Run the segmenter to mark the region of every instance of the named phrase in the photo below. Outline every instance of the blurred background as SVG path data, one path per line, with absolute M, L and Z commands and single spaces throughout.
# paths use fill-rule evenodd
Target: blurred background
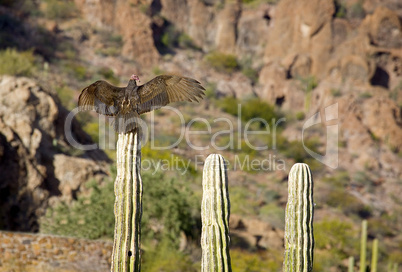
M 211 125 L 211 134 L 190 136 L 193 144 L 210 147 L 201 151 L 193 150 L 183 139 L 170 150 L 154 150 L 149 141 L 142 149 L 142 160 L 174 162 L 189 168 L 184 174 L 171 168 L 143 170 L 144 193 L 142 238 L 143 254 L 143 271 L 200 271 L 200 215 L 202 167 L 194 161 L 198 154 L 203 161 L 209 153 L 220 152 L 229 162 L 229 190 L 231 201 L 231 254 L 233 271 L 281 271 L 283 256 L 284 219 L 287 196 L 287 175 L 294 162 L 306 162 L 312 168 L 315 183 L 314 196 L 316 205 L 314 224 L 315 242 L 314 271 L 346 271 L 349 256 L 359 260 L 360 225 L 365 218 L 368 222 L 368 260 L 371 255 L 372 239 L 379 239 L 379 271 L 387 271 L 389 267 L 402 262 L 402 2 L 397 0 L 95 0 L 0 0 L 0 207 L 1 271 L 108 271 L 114 227 L 113 202 L 113 183 L 115 176 L 115 149 L 85 151 L 76 149 L 67 142 L 63 123 L 70 110 L 75 109 L 80 91 L 95 80 L 103 79 L 115 85 L 125 86 L 131 74 L 139 74 L 142 84 L 159 74 L 172 73 L 192 77 L 200 81 L 206 89 L 206 97 L 200 104 L 180 103 L 174 104 L 184 116 L 184 125 L 173 111 L 161 109 L 155 112 L 155 143 L 160 146 L 177 142 L 183 127 L 197 117 L 206 119 Z M 302 126 L 309 117 L 336 103 L 338 107 L 339 138 L 338 143 L 339 165 L 334 170 L 312 158 L 302 146 Z M 72 123 L 72 133 L 79 142 L 89 144 L 112 136 L 103 133 L 96 114 L 82 111 Z M 256 134 L 249 137 L 254 146 L 268 145 L 268 150 L 258 151 L 249 147 L 240 133 L 249 119 L 257 117 L 270 121 L 282 119 L 275 136 Z M 325 154 L 327 123 L 324 119 L 304 132 L 304 144 L 314 152 Z M 34 240 L 3 231 L 43 233 L 33 256 L 24 252 Z M 235 168 L 236 161 L 270 161 L 270 169 Z M 215 144 L 225 150 L 217 150 L 210 144 L 212 134 L 232 129 L 234 137 L 224 134 L 215 138 Z M 191 122 L 191 130 L 207 130 L 205 122 Z M 47 234 L 77 237 L 57 242 Z M 262 123 L 253 123 L 248 130 L 265 130 Z M 213 122 L 221 116 L 234 123 L 233 129 L 225 122 Z M 79 244 L 83 249 L 73 255 L 74 247 Z M 59 243 L 68 245 L 62 249 L 51 246 Z M 102 239 L 102 247 L 91 239 Z M 150 123 L 150 113 L 143 118 Z M 35 258 L 41 254 L 47 258 Z

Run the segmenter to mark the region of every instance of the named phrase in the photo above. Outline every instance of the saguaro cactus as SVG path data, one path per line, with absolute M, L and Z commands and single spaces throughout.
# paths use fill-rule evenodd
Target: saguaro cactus
M 285 224 L 285 252 L 283 268 L 283 272 L 307 272 L 312 271 L 313 263 L 314 235 L 313 237 L 313 215 L 314 211 L 313 194 L 313 180 L 311 171 L 307 164 L 297 163 L 291 169 L 289 174 L 288 189 L 288 200 L 286 208 Z
M 140 137 L 137 132 L 119 133 L 117 144 L 117 176 L 115 182 L 115 205 L 114 209 L 115 217 L 115 223 L 114 244 L 112 256 L 112 266 L 111 271 L 115 272 L 140 271 L 140 225 L 142 213 L 142 181 L 140 175 L 141 153 L 141 144 Z
M 221 155 L 216 154 L 212 154 L 207 157 L 203 172 L 203 195 L 201 211 L 202 223 L 201 245 L 202 249 L 202 272 L 226 272 L 231 271 L 231 264 L 229 252 L 229 225 L 230 207 L 227 175 L 225 161 Z

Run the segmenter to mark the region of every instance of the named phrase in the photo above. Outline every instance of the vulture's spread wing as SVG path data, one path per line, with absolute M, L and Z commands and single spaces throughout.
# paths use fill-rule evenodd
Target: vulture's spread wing
M 156 77 L 147 83 L 138 87 L 138 92 L 140 99 L 140 104 L 138 104 L 138 115 L 159 108 L 168 104 L 169 103 L 179 101 L 198 101 L 203 98 L 204 92 L 205 90 L 198 81 L 190 78 L 171 75 L 162 75 Z
M 118 105 L 117 100 L 123 95 L 122 88 L 116 87 L 104 81 L 97 81 L 83 89 L 79 97 L 78 104 L 81 110 L 94 110 L 98 113 L 111 116 L 115 115 L 118 110 Z

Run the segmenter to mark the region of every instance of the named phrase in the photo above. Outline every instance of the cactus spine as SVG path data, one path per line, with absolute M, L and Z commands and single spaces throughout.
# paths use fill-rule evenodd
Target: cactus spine
M 141 143 L 139 135 L 135 132 L 119 133 L 117 144 L 117 176 L 115 182 L 115 205 L 114 209 L 115 217 L 115 224 L 114 243 L 112 257 L 112 266 L 111 271 L 115 272 L 140 271 L 140 226 L 142 211 L 142 181 L 140 175 L 141 153 Z
M 283 272 L 307 272 L 312 271 L 313 263 L 314 235 L 313 237 L 313 216 L 314 212 L 313 193 L 313 180 L 311 171 L 307 164 L 297 163 L 291 169 L 289 174 L 288 189 L 288 200 L 286 208 L 285 224 L 285 252 L 283 268 Z
M 365 272 L 366 270 L 366 256 L 367 238 L 367 220 L 363 220 L 362 223 L 361 243 L 360 254 L 360 272 Z
M 229 252 L 229 225 L 230 207 L 227 175 L 225 161 L 221 155 L 216 154 L 212 154 L 207 157 L 203 172 L 203 194 L 201 210 L 202 224 L 201 246 L 202 248 L 202 272 L 231 272 L 231 264 Z

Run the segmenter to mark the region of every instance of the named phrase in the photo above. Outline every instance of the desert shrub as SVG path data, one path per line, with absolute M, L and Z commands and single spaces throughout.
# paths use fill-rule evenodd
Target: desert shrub
M 106 47 L 104 48 L 103 48 L 96 50 L 96 53 L 100 55 L 107 56 L 117 56 L 119 55 L 121 51 L 120 48 L 114 47 Z
M 257 271 L 279 271 L 282 266 L 282 252 L 275 251 L 271 250 L 267 251 L 268 252 L 254 253 L 248 252 L 244 250 L 235 249 L 231 249 L 230 254 L 231 255 L 232 267 L 233 272 L 242 271 L 246 271 L 250 272 Z
M 120 55 L 122 46 L 123 46 L 124 41 L 122 36 L 118 34 L 116 34 L 109 30 L 98 30 L 98 33 L 101 40 L 102 46 L 103 44 L 102 48 L 97 49 L 95 53 L 105 56 L 116 56 Z
M 114 195 L 113 191 L 114 187 L 113 182 L 109 181 L 101 186 L 94 182 L 90 182 L 86 185 L 92 189 L 90 196 L 81 196 L 70 204 L 62 202 L 52 207 L 48 208 L 46 215 L 40 219 L 40 231 L 43 233 L 47 233 L 70 236 L 83 237 L 93 239 L 104 237 L 112 238 L 114 231 L 114 215 L 113 211 L 114 203 Z
M 142 270 L 150 272 L 158 272 L 162 271 L 167 272 L 194 272 L 199 271 L 199 264 L 194 264 L 194 262 L 189 255 L 171 247 L 170 243 L 163 241 L 154 247 L 147 247 L 142 256 Z M 179 237 L 176 238 L 179 239 Z
M 359 2 L 352 4 L 347 11 L 348 16 L 352 18 L 357 18 L 361 19 L 365 17 L 365 12 L 363 6 L 363 1 L 359 1 Z
M 149 168 L 153 172 L 158 169 L 154 169 L 154 165 L 150 165 L 150 163 L 155 164 L 160 163 L 164 163 L 164 164 L 168 163 L 175 169 L 169 169 L 183 175 L 186 174 L 186 177 L 196 176 L 198 173 L 196 168 L 193 163 L 188 164 L 188 160 L 178 155 L 172 154 L 170 150 L 161 150 L 152 148 L 150 141 L 145 146 L 143 146 L 141 150 L 143 163 L 144 167 Z M 170 141 L 155 141 L 154 144 L 159 147 L 170 145 Z M 173 142 L 177 142 L 177 138 L 174 137 Z M 145 165 L 145 160 L 148 160 L 147 165 Z M 184 169 L 187 171 L 184 174 Z
M 345 3 L 341 0 L 336 0 L 334 1 L 335 9 L 335 17 L 340 18 L 345 18 L 346 16 L 346 12 L 347 12 Z
M 368 92 L 362 92 L 364 93 L 360 93 L 359 96 L 360 99 L 367 99 L 372 97 L 372 94 Z
M 310 108 L 312 92 L 313 88 L 314 89 L 318 86 L 318 82 L 316 77 L 312 75 L 304 77 L 300 77 L 296 78 L 300 81 L 301 85 L 302 88 L 305 93 L 305 108 L 307 112 Z
M 348 185 L 350 184 L 350 176 L 348 172 L 344 170 L 341 170 L 337 171 L 333 174 L 329 176 L 323 177 L 323 181 L 328 183 L 337 188 L 344 188 Z
M 352 224 L 347 222 L 342 221 L 337 219 L 331 220 L 326 220 L 314 223 L 314 231 L 315 245 L 318 250 L 330 249 L 332 256 L 338 260 L 338 263 L 341 263 L 341 260 L 353 255 L 358 252 L 359 244 L 359 238 L 358 231 L 354 229 Z
M 318 86 L 318 82 L 316 77 L 312 75 L 304 77 L 298 77 L 297 79 L 301 82 L 303 90 L 305 93 L 309 93 L 315 88 Z
M 331 189 L 331 190 L 325 198 L 327 204 L 332 207 L 340 209 L 344 214 L 348 215 L 355 214 L 363 218 L 367 218 L 371 216 L 372 212 L 372 208 L 369 206 L 363 203 L 357 198 L 346 191 L 344 188 L 335 187 Z
M 322 164 L 313 158 L 311 156 L 304 147 L 302 142 L 297 140 L 290 141 L 280 136 L 277 139 L 277 146 L 280 152 L 288 158 L 294 159 L 295 162 L 307 163 L 313 171 L 321 169 Z M 319 153 L 318 150 L 321 145 L 319 139 L 315 138 L 308 139 L 304 139 L 304 144 L 306 147 L 314 152 Z
M 303 112 L 298 112 L 295 114 L 296 120 L 300 121 L 305 119 L 305 113 Z
M 8 48 L 0 52 L 0 74 L 5 74 L 19 76 L 31 76 L 35 69 L 34 61 L 35 59 L 32 50 L 20 52 L 15 49 Z
M 361 187 L 365 187 L 369 192 L 373 192 L 375 189 L 375 182 L 376 176 L 371 173 L 368 171 L 358 171 L 354 173 L 351 178 L 351 181 L 353 185 Z
M 165 73 L 165 71 L 159 67 L 157 66 L 156 66 L 152 68 L 152 73 L 155 75 L 160 75 L 164 73 Z
M 194 227 L 199 217 L 194 208 L 199 201 L 187 190 L 185 185 L 173 179 L 168 179 L 161 172 L 154 175 L 144 172 L 142 176 L 144 186 L 143 197 L 143 212 L 142 229 L 143 239 L 162 241 L 167 241 L 170 245 L 178 246 L 178 238 L 182 232 L 188 235 L 195 235 Z M 104 237 L 112 238 L 114 231 L 114 180 L 116 172 L 114 167 L 111 171 L 113 174 L 111 179 L 100 186 L 95 182 L 89 182 L 86 186 L 92 189 L 89 196 L 79 196 L 78 199 L 69 204 L 62 202 L 48 209 L 47 213 L 40 221 L 40 228 L 41 232 L 62 235 L 82 237 L 93 239 Z M 156 230 L 150 226 L 162 226 Z
M 60 86 L 55 88 L 58 96 L 63 106 L 70 110 L 74 109 L 77 106 L 76 103 L 73 98 L 73 90 L 71 89 L 67 86 Z
M 84 131 L 89 135 L 91 136 L 92 140 L 96 143 L 100 142 L 99 141 L 99 123 L 96 119 L 95 121 L 89 122 L 84 124 L 83 127 Z
M 267 205 L 262 206 L 259 210 L 259 217 L 273 225 L 275 227 L 280 229 L 284 229 L 285 223 L 285 209 L 282 207 L 280 207 L 273 203 L 269 203 L 269 200 Z
M 200 48 L 195 45 L 193 40 L 192 40 L 190 36 L 185 33 L 180 33 L 179 37 L 178 38 L 178 43 L 179 47 L 184 48 L 189 48 L 199 50 Z
M 281 117 L 276 113 L 274 107 L 258 98 L 253 98 L 242 103 L 242 113 L 241 111 L 242 116 L 241 117 L 245 122 L 250 120 L 254 118 L 261 118 L 265 120 L 269 123 L 270 125 L 272 120 L 277 120 Z M 262 123 L 259 124 L 262 128 L 265 125 Z
M 375 217 L 368 219 L 369 230 L 368 230 L 370 235 L 374 237 L 383 236 L 390 237 L 394 237 L 397 233 L 396 229 L 394 228 L 396 224 L 395 219 L 393 215 L 384 214 L 380 216 L 382 217 Z
M 217 100 L 217 104 L 223 111 L 228 113 L 234 116 L 238 116 L 238 105 L 239 101 L 236 98 L 228 96 L 223 98 L 218 101 Z
M 281 118 L 281 114 L 276 111 L 273 106 L 265 102 L 258 98 L 254 98 L 243 101 L 237 99 L 233 97 L 226 97 L 216 102 L 217 104 L 223 111 L 235 116 L 239 116 L 239 104 L 241 111 L 241 115 L 240 117 L 242 121 L 247 122 L 254 118 L 261 118 L 265 120 L 270 126 L 273 119 L 276 121 Z M 263 122 L 260 122 L 260 128 L 264 127 Z
M 401 243 L 400 243 L 398 248 L 389 252 L 388 256 L 388 260 L 392 263 L 393 263 L 394 267 L 396 267 L 398 263 L 399 268 L 402 265 L 400 265 L 402 262 L 402 256 Z M 396 268 L 392 271 L 399 271 Z M 391 271 L 393 270 L 389 270 L 387 271 Z
M 251 80 L 252 84 L 254 84 L 258 82 L 258 79 L 259 75 L 257 70 L 253 68 L 253 61 L 251 57 L 244 57 L 246 58 L 242 58 L 240 62 L 241 72 Z M 255 0 L 250 0 L 253 1 Z
M 330 90 L 332 95 L 335 97 L 339 97 L 343 94 L 342 93 L 340 89 L 332 89 Z
M 252 84 L 254 84 L 258 82 L 258 71 L 250 67 L 242 67 L 241 72 L 251 80 Z
M 163 34 L 161 38 L 161 42 L 164 46 L 168 48 L 172 48 L 178 46 L 178 39 L 180 35 L 180 34 L 173 25 L 170 25 L 166 27 Z
M 334 271 L 346 271 L 342 265 L 342 261 L 339 256 L 334 255 L 331 251 L 325 249 L 319 249 L 315 248 L 314 251 L 314 259 L 313 272 Z
M 206 88 L 205 86 L 206 91 L 205 89 L 205 95 L 207 99 L 211 99 L 215 98 L 216 90 L 216 84 L 214 83 L 207 83 Z
M 91 76 L 91 75 L 85 66 L 82 65 L 73 61 L 67 61 L 64 66 L 64 69 L 65 67 L 67 73 L 71 74 L 73 77 L 81 81 L 83 81 L 90 78 Z
M 256 199 L 251 199 L 250 197 L 250 193 L 242 187 L 238 186 L 237 186 L 230 188 L 230 197 L 231 209 L 231 213 L 241 215 L 249 215 L 247 216 L 256 215 L 257 213 L 258 207 L 258 203 Z
M 178 238 L 182 232 L 189 236 L 194 235 L 197 220 L 193 215 L 198 213 L 193 209 L 194 199 L 191 193 L 184 184 L 172 178 L 167 178 L 161 173 L 157 173 L 153 175 L 148 173 L 143 174 L 144 185 L 143 208 L 144 211 L 142 224 L 143 224 L 142 232 L 144 239 L 163 241 L 169 244 L 177 247 L 179 242 Z M 161 229 L 150 227 L 157 222 L 163 226 Z
M 181 32 L 174 27 L 176 26 L 169 24 L 164 30 L 164 32 L 161 37 L 161 42 L 163 46 L 169 49 L 170 48 L 178 47 L 182 48 L 186 48 L 199 49 L 195 46 L 193 41 L 190 36 L 185 33 Z
M 46 0 L 45 2 L 44 15 L 49 19 L 57 20 L 58 19 L 67 19 L 75 16 L 77 12 L 76 8 L 73 1 L 65 0 Z
M 120 81 L 118 77 L 116 77 L 112 69 L 105 67 L 103 67 L 99 69 L 98 72 L 102 77 L 111 82 L 111 83 L 116 85 L 120 83 Z
M 235 56 L 230 54 L 226 54 L 218 52 L 212 52 L 208 54 L 205 57 L 206 62 L 218 71 L 230 73 L 233 72 L 239 68 L 239 64 Z

